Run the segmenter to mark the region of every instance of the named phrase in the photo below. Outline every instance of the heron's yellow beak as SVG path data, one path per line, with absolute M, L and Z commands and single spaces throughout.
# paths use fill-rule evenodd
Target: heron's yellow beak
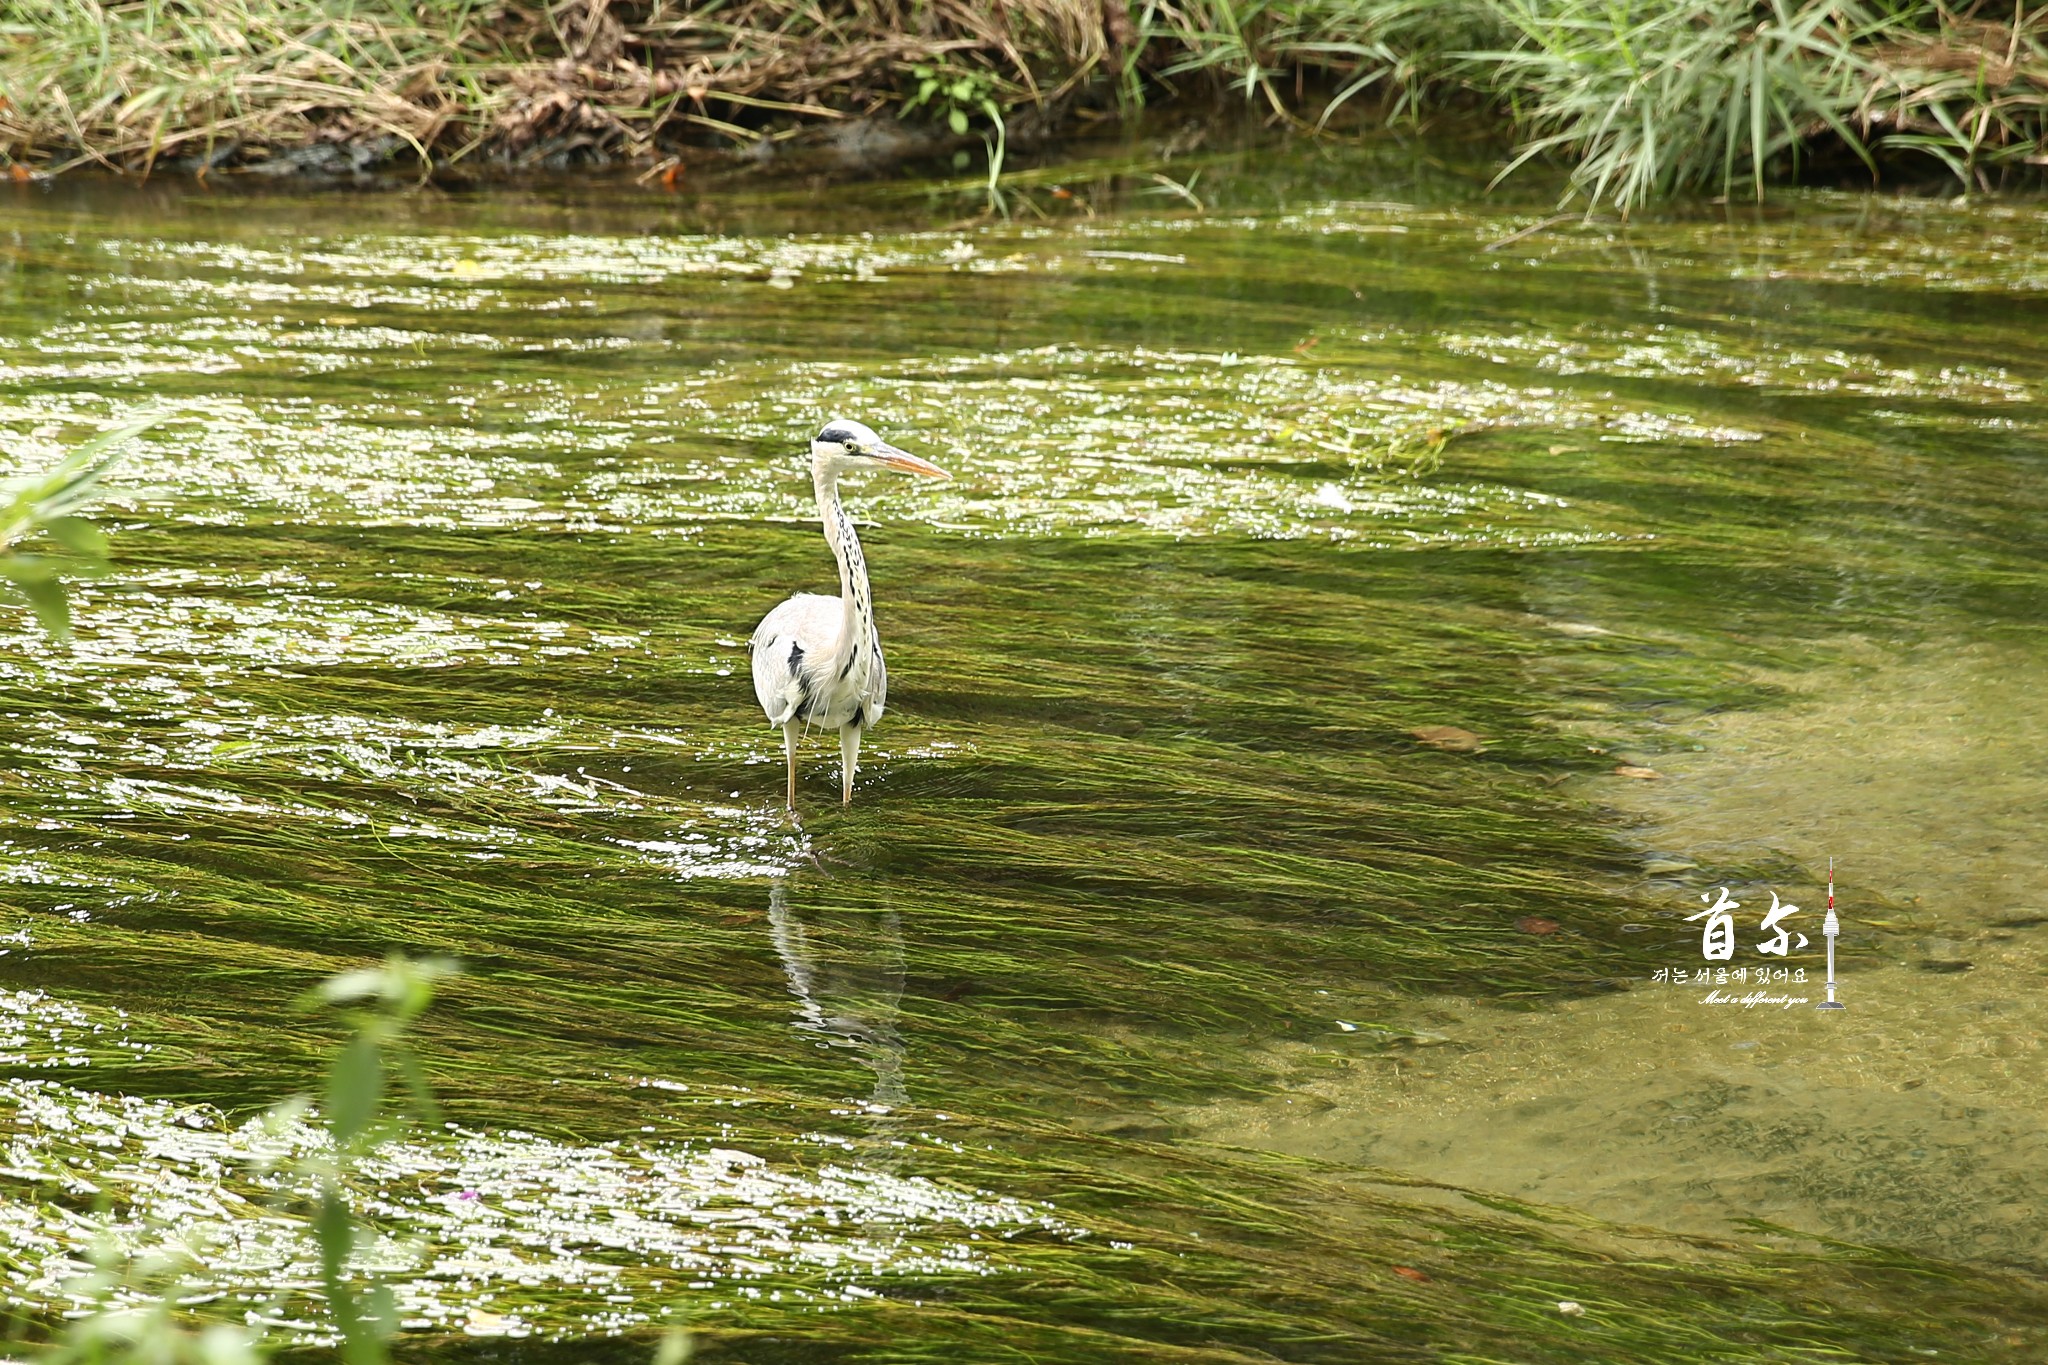
M 919 457 L 892 446 L 885 446 L 873 452 L 876 459 L 889 467 L 910 473 L 932 478 L 947 479 L 951 476 L 943 469 Z

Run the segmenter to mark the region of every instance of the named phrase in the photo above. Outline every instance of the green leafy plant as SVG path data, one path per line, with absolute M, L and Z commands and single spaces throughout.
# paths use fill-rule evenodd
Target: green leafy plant
M 342 1336 L 341 1356 L 346 1365 L 382 1365 L 388 1358 L 386 1343 L 398 1321 L 389 1286 L 376 1285 L 360 1293 L 349 1277 L 347 1263 L 356 1243 L 357 1231 L 343 1183 L 348 1170 L 395 1134 L 395 1126 L 408 1116 L 434 1121 L 438 1112 L 415 1055 L 405 1038 L 407 1028 L 432 1002 L 436 983 L 461 970 L 448 958 L 411 959 L 393 953 L 381 967 L 339 974 L 322 984 L 306 1002 L 341 1007 L 355 1030 L 329 1069 L 320 1114 L 332 1140 L 331 1147 L 308 1162 L 320 1190 L 313 1225 L 320 1249 L 323 1286 L 335 1324 Z M 309 1103 L 303 1097 L 273 1111 L 279 1119 L 295 1118 Z M 388 1105 L 395 1076 L 410 1107 Z
M 28 602 L 47 631 L 61 640 L 70 636 L 69 597 L 64 576 L 94 576 L 105 571 L 109 543 L 103 531 L 80 514 L 96 494 L 103 479 L 124 456 L 126 441 L 164 420 L 161 415 L 151 415 L 97 436 L 74 449 L 55 469 L 14 483 L 0 512 L 0 577 Z M 17 549 L 23 540 L 42 535 L 69 554 L 64 559 Z
M 911 67 L 911 74 L 918 82 L 916 91 L 904 100 L 900 111 L 905 116 L 921 108 L 927 108 L 957 136 L 968 134 L 974 114 L 983 114 L 993 125 L 1002 126 L 1002 111 L 996 99 L 1001 87 L 995 77 L 986 71 L 921 64 Z
M 329 1068 L 318 1115 L 331 1141 L 296 1167 L 315 1187 L 312 1229 L 319 1248 L 323 1292 L 341 1341 L 338 1354 L 345 1365 L 384 1365 L 397 1316 L 388 1286 L 359 1287 L 347 1268 L 359 1231 L 345 1192 L 349 1171 L 392 1137 L 407 1117 L 431 1118 L 437 1112 L 405 1033 L 431 1003 L 438 983 L 461 970 L 451 959 L 413 959 L 394 954 L 380 966 L 334 976 L 308 995 L 306 1004 L 341 1007 L 353 1031 Z M 251 1329 L 233 1323 L 188 1327 L 177 1315 L 184 1264 L 168 1257 L 131 1260 L 110 1236 L 95 1247 L 92 1270 L 71 1283 L 72 1292 L 97 1308 L 70 1324 L 40 1359 L 62 1365 L 255 1365 L 270 1355 L 265 1341 Z M 301 1096 L 272 1108 L 265 1121 L 281 1128 L 300 1121 L 314 1109 L 311 1097 Z M 141 1304 L 116 1299 L 140 1290 L 151 1296 Z M 676 1346 L 665 1342 L 663 1360 L 680 1360 Z
M 115 1238 L 103 1235 L 89 1255 L 91 1270 L 69 1282 L 66 1288 L 80 1300 L 97 1305 L 95 1310 L 74 1321 L 59 1339 L 36 1357 L 41 1365 L 213 1365 L 259 1365 L 263 1358 L 257 1333 L 240 1324 L 214 1323 L 193 1331 L 179 1322 L 174 1308 L 184 1295 L 182 1276 L 188 1264 L 172 1257 L 131 1258 Z M 139 1304 L 115 1302 L 122 1291 L 148 1293 L 148 1301 Z
M 986 193 L 991 206 L 1007 217 L 1007 206 L 999 183 L 1007 149 L 1007 126 L 998 97 L 1003 93 L 1002 85 L 992 73 L 982 70 L 922 64 L 911 67 L 911 75 L 918 81 L 917 89 L 904 100 L 900 110 L 901 117 L 926 108 L 956 136 L 966 136 L 977 115 L 987 120 L 988 132 L 983 134 L 988 166 Z M 965 166 L 967 153 L 963 152 L 956 158 L 956 167 Z

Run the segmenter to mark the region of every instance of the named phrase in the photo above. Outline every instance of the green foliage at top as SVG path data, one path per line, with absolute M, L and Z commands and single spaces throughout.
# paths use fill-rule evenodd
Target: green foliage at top
M 1619 0 L 1250 0 L 1191 0 L 1183 5 L 1142 5 L 1142 44 L 1126 58 L 1126 97 L 1142 100 L 1145 76 L 1168 83 L 1191 73 L 1212 73 L 1289 121 L 1303 121 L 1302 75 L 1318 77 L 1319 130 L 1353 97 L 1376 89 L 1394 120 L 1463 95 L 1480 97 L 1511 121 L 1519 142 L 1503 177 L 1532 162 L 1561 162 L 1569 168 L 1567 199 L 1626 212 L 1675 195 L 1700 191 L 1763 197 L 1770 181 L 1796 177 L 1812 151 L 1843 152 L 1876 172 L 1885 151 L 1933 155 L 1968 186 L 1989 185 L 1983 167 L 2048 162 L 2048 9 L 2015 9 L 2003 23 L 1921 0 Z
M 1959 14 L 1930 0 L 1894 0 L 1885 36 L 1884 60 L 1878 63 L 1857 112 L 1868 121 L 1894 130 L 1882 138 L 1883 146 L 1932 156 L 1950 170 L 1966 189 L 1992 185 L 1986 169 L 2048 164 L 2048 27 L 2048 7 L 2013 5 L 2009 19 L 1982 18 L 1977 4 Z

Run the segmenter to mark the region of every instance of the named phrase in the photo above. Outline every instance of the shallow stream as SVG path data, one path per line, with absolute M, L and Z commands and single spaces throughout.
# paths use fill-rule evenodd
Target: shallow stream
M 309 1241 L 262 1158 L 316 1140 L 251 1118 L 313 1082 L 339 1034 L 297 1001 L 321 977 L 400 950 L 462 959 L 420 1041 L 447 1122 L 391 1149 L 357 1192 L 421 1356 L 642 1361 L 660 1324 L 689 1321 L 706 1353 L 750 1360 L 2039 1360 L 2048 1350 L 2046 759 L 2048 209 L 1839 195 L 1531 233 L 1548 203 L 1489 200 L 1443 147 L 1117 150 L 1019 176 L 1001 222 L 966 187 L 565 184 L 520 191 L 341 194 L 78 182 L 0 192 L 0 430 L 16 471 L 151 403 L 177 417 L 139 441 L 108 507 L 117 570 L 78 592 L 76 645 L 53 651 L 23 613 L 0 618 L 0 843 L 4 843 L 0 1250 L 18 1307 L 55 1314 L 95 1229 L 205 1248 L 200 1304 L 317 1340 Z M 855 490 L 893 686 L 848 811 L 827 737 L 806 753 L 799 826 L 782 818 L 780 753 L 746 682 L 746 633 L 788 591 L 833 589 L 800 450 L 838 412 L 951 469 L 948 485 L 879 478 Z M 1836 862 L 1841 1013 L 1817 1012 L 1828 859 Z M 1785 968 L 1766 989 L 1800 1004 L 1708 1003 L 1712 968 Z M 1705 962 L 1696 913 L 1724 887 L 1740 903 L 1733 960 Z M 1760 954 L 1774 894 L 1808 946 Z

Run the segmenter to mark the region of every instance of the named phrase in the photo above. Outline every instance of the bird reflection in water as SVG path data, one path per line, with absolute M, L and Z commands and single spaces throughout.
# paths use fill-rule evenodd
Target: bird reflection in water
M 894 910 L 876 914 L 813 915 L 810 926 L 790 903 L 786 881 L 772 882 L 768 915 L 772 940 L 797 1003 L 797 1028 L 818 1034 L 825 1045 L 851 1050 L 859 1063 L 874 1073 L 871 1104 L 894 1110 L 909 1102 L 904 1083 L 905 1044 L 897 1026 L 905 980 L 905 965 L 900 919 Z

